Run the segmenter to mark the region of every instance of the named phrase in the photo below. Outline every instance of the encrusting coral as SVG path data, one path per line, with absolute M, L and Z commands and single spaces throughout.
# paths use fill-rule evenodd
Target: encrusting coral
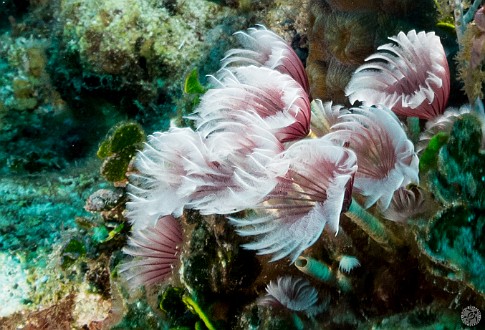
M 367 0 L 358 2 L 350 0 L 326 0 L 326 2 L 333 8 L 331 9 L 347 12 L 374 10 L 378 9 L 380 5 L 380 0 Z
M 481 1 L 475 1 L 473 5 L 465 15 L 463 12 L 463 6 L 454 11 L 456 17 L 457 23 L 464 24 L 457 29 L 458 40 L 460 48 L 457 57 L 459 77 L 463 82 L 463 87 L 471 103 L 473 103 L 478 99 L 483 98 L 483 85 L 485 81 L 485 73 L 483 69 L 485 40 L 485 10 L 483 6 L 478 9 L 473 17 L 472 15 Z
M 340 63 L 346 65 L 355 65 L 361 64 L 368 54 L 372 52 L 374 48 L 372 43 L 368 42 L 375 38 L 376 29 L 373 15 L 360 13 L 336 13 L 329 16 L 325 21 L 325 25 L 323 28 L 325 32 L 325 41 L 327 51 Z

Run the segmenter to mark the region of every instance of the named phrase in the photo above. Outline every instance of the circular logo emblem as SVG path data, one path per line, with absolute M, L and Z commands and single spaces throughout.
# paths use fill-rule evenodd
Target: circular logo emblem
M 462 310 L 461 315 L 461 319 L 464 325 L 469 326 L 475 326 L 480 322 L 481 318 L 481 313 L 479 309 L 474 306 L 467 306 Z

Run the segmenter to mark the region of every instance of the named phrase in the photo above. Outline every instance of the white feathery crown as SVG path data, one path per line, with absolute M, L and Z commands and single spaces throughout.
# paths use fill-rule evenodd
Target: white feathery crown
M 418 159 L 415 153 L 413 144 L 407 137 L 401 124 L 395 115 L 387 108 L 364 107 L 352 108 L 351 113 L 342 115 L 338 123 L 333 126 L 333 132 L 328 134 L 327 138 L 337 141 L 353 150 L 357 156 L 358 169 L 355 176 L 354 185 L 355 190 L 367 198 L 365 208 L 369 207 L 379 200 L 379 205 L 382 210 L 387 209 L 393 196 L 395 190 L 412 183 L 419 183 L 418 170 Z
M 356 70 L 346 88 L 346 94 L 352 104 L 357 100 L 368 106 L 379 105 L 385 106 L 401 116 L 412 116 L 424 119 L 431 119 L 443 113 L 450 93 L 450 74 L 445 52 L 438 36 L 433 32 L 418 32 L 412 30 L 406 34 L 402 31 L 396 36 L 388 38 L 396 44 L 390 43 L 378 47 L 379 52 L 367 57 L 366 62 Z
M 257 250 L 259 254 L 273 254 L 271 261 L 277 260 L 289 255 L 293 263 L 303 250 L 314 244 L 327 224 L 333 232 L 337 233 L 340 216 L 349 184 L 357 168 L 356 164 L 357 160 L 355 154 L 350 150 L 334 145 L 331 141 L 322 138 L 313 140 L 304 140 L 294 143 L 285 151 L 283 159 L 289 161 L 289 169 L 285 176 L 280 177 L 278 184 L 272 192 L 268 194 L 266 200 L 255 208 L 256 216 L 244 219 L 229 218 L 237 228 L 237 232 L 243 236 L 255 236 L 256 241 L 243 245 L 245 248 Z

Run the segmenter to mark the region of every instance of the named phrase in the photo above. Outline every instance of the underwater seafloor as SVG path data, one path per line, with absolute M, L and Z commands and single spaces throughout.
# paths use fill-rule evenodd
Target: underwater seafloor
M 485 14 L 480 1 L 400 0 L 278 0 L 5 0 L 0 2 L 0 329 L 455 329 L 484 327 L 485 302 L 485 117 L 482 104 L 485 76 Z M 213 146 L 229 163 L 212 162 L 202 170 L 188 140 L 210 127 L 217 127 L 206 136 L 223 136 Z M 260 122 L 267 130 L 255 126 L 260 118 L 247 120 L 226 110 L 241 103 L 259 110 L 276 106 L 287 117 Z M 286 151 L 281 163 L 291 169 L 268 179 L 273 163 L 264 163 L 275 149 Z M 270 31 L 257 40 L 257 26 L 240 45 L 236 33 L 258 25 L 262 24 Z M 177 173 L 179 164 L 188 183 L 207 188 L 184 194 Z M 240 62 L 246 67 L 262 66 L 263 83 L 236 66 Z M 248 126 L 227 140 L 223 134 L 239 119 Z M 251 50 L 228 53 L 224 64 L 233 77 L 216 74 L 227 51 L 244 47 Z M 152 154 L 149 148 L 159 142 L 149 134 L 171 131 L 159 138 L 168 144 Z M 273 190 L 262 194 L 255 182 L 274 182 Z M 298 78 L 284 64 L 304 64 Z M 361 67 L 370 54 L 380 54 L 373 66 Z M 391 111 L 363 106 L 392 102 Z M 325 150 L 346 155 L 345 165 L 328 154 Z M 344 110 L 356 101 L 368 110 Z M 331 145 L 326 135 L 338 140 L 345 136 L 342 145 Z M 312 119 L 291 112 L 295 104 Z M 143 192 L 127 188 L 128 179 Z M 391 86 L 393 79 L 404 81 L 401 87 Z M 233 202 L 238 212 L 227 217 Z M 410 94 L 407 105 L 399 93 Z M 435 34 L 411 34 L 412 29 Z M 394 42 L 394 48 L 377 48 Z M 137 150 L 144 150 L 145 164 Z M 219 81 L 206 78 L 213 73 Z

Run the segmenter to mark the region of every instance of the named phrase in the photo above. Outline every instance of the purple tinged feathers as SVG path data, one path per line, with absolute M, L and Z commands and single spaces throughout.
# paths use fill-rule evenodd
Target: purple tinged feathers
M 246 113 L 255 113 L 267 123 L 268 127 L 282 143 L 303 138 L 309 133 L 311 109 L 308 95 L 297 82 L 288 75 L 264 67 L 248 66 L 221 70 L 218 74 L 210 79 L 217 88 L 210 89 L 202 98 L 199 106 L 191 118 L 195 120 L 197 131 L 205 132 L 221 122 L 237 121 Z
M 234 34 L 243 46 L 243 50 L 238 48 L 229 50 L 222 61 L 222 68 L 238 66 L 248 66 L 252 65 L 259 66 L 263 66 L 290 76 L 297 81 L 309 96 L 309 85 L 307 75 L 304 66 L 295 51 L 289 46 L 287 42 L 273 32 L 266 29 L 263 25 L 259 25 L 246 31 L 239 31 Z
M 396 190 L 411 183 L 419 182 L 418 173 L 418 159 L 414 151 L 413 143 L 408 139 L 402 126 L 398 119 L 389 109 L 369 107 L 351 108 L 351 113 L 345 114 L 340 117 L 339 122 L 332 127 L 333 132 L 325 136 L 342 145 L 346 145 L 356 153 L 358 168 L 354 180 L 354 187 L 355 191 L 367 197 L 365 208 L 369 207 L 378 201 L 381 210 L 387 209 Z
M 293 262 L 300 254 L 304 250 L 315 243 L 320 236 L 326 224 L 335 234 L 338 230 L 340 214 L 343 208 L 347 207 L 345 202 L 353 176 L 357 169 L 357 160 L 355 154 L 350 150 L 336 145 L 324 138 L 310 140 L 302 140 L 292 145 L 284 152 L 283 160 L 289 163 L 289 169 L 285 175 L 280 177 L 277 185 L 273 191 L 269 193 L 265 201 L 255 208 L 256 215 L 245 219 L 230 218 L 231 222 L 237 227 L 237 232 L 243 236 L 254 236 L 256 241 L 243 245 L 249 249 L 258 250 L 258 254 L 273 254 L 272 261 L 289 256 Z
M 180 223 L 176 219 L 171 216 L 166 216 L 160 218 L 153 227 L 149 227 L 133 230 L 132 235 L 128 241 L 128 245 L 123 248 L 123 252 L 135 258 L 130 261 L 126 262 L 121 265 L 119 271 L 129 284 L 132 289 L 142 285 L 151 286 L 162 282 L 171 275 L 172 269 L 178 261 L 178 252 L 182 243 L 182 229 Z
M 318 292 L 310 283 L 310 282 L 302 278 L 296 278 L 289 276 L 279 277 L 276 282 L 270 281 L 266 288 L 267 294 L 263 297 L 258 299 L 257 304 L 261 306 L 266 306 L 281 309 L 285 309 L 296 312 L 304 312 L 308 315 L 315 315 L 322 311 L 324 306 L 317 305 L 318 299 Z
M 394 42 L 378 47 L 379 52 L 368 57 L 365 63 L 357 69 L 346 88 L 346 94 L 351 102 L 360 101 L 366 106 L 381 105 L 387 107 L 400 116 L 410 116 L 425 119 L 431 119 L 443 113 L 450 93 L 450 74 L 445 52 L 438 36 L 433 32 L 418 32 L 412 30 L 406 34 L 401 31 L 397 36 L 388 38 Z
M 138 155 L 134 165 L 140 173 L 131 175 L 129 188 L 130 200 L 127 204 L 128 216 L 135 227 L 153 226 L 159 217 L 170 214 L 180 217 L 184 208 L 197 209 L 203 214 L 228 214 L 252 207 L 264 199 L 267 194 L 272 191 L 277 183 L 277 177 L 285 173 L 286 168 L 272 161 L 283 151 L 283 147 L 273 134 L 268 130 L 263 120 L 255 114 L 248 114 L 241 117 L 239 122 L 219 122 L 208 132 L 195 132 L 188 128 L 173 128 L 168 132 L 155 134 L 149 137 L 144 149 Z

